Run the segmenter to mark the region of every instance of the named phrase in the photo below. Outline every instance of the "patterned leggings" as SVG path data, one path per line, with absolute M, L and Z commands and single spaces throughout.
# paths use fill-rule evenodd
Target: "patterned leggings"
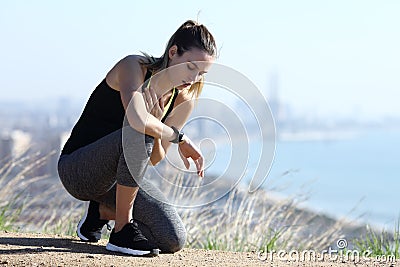
M 144 235 L 151 241 L 157 244 L 162 252 L 175 252 L 183 248 L 186 238 L 186 231 L 182 221 L 174 207 L 168 204 L 161 191 L 142 178 L 146 170 L 153 145 L 153 138 L 144 135 L 127 126 L 108 135 L 90 144 L 80 148 L 69 154 L 61 155 L 58 162 L 58 171 L 61 181 L 65 188 L 73 197 L 83 201 L 94 200 L 115 210 L 116 202 L 116 184 L 135 187 L 140 180 L 140 187 L 133 206 L 133 217 L 137 222 Z

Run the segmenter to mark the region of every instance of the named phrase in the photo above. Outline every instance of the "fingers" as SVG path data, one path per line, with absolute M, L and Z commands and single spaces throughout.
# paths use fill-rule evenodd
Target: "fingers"
M 200 157 L 198 161 L 200 166 L 200 170 L 199 175 L 200 177 L 204 177 L 204 162 L 203 157 Z
M 194 160 L 197 170 L 197 172 L 198 176 L 202 177 L 201 176 L 201 169 L 200 164 L 198 160 L 196 160 L 195 162 Z
M 192 159 L 195 165 L 197 170 L 197 174 L 201 177 L 204 177 L 204 158 L 201 152 L 195 145 L 190 142 L 190 139 L 187 139 L 187 142 L 180 144 L 179 143 L 178 150 L 179 154 L 183 161 L 185 165 L 186 169 L 189 169 L 190 165 L 188 158 Z
M 145 92 L 145 90 L 143 90 L 142 94 L 145 105 L 147 112 L 150 112 L 150 110 L 149 106 Z
M 189 138 L 187 138 L 186 142 L 181 144 L 179 144 L 178 150 L 181 157 L 184 163 L 187 170 L 190 166 L 188 159 L 188 157 L 192 159 L 195 165 L 197 170 L 197 174 L 201 177 L 204 177 L 204 158 L 199 148 L 198 148 L 192 143 L 191 143 Z
M 162 114 L 164 111 L 164 100 L 162 96 L 159 100 L 159 106 L 161 109 Z
M 189 170 L 190 164 L 188 160 L 182 153 L 179 147 L 178 150 L 178 151 L 181 158 L 187 170 L 188 168 Z
M 153 107 L 154 105 L 152 97 L 150 93 L 149 88 L 145 88 L 144 92 L 146 101 L 148 106 L 148 111 L 150 111 Z
M 203 157 L 202 157 L 198 158 L 198 159 L 194 161 L 197 169 L 197 173 L 200 177 L 204 177 L 204 164 Z
M 191 157 L 193 161 L 195 164 L 197 171 L 198 176 L 203 177 L 204 177 L 204 161 L 202 156 L 199 157 L 193 160 L 193 157 Z M 180 155 L 183 161 L 186 168 L 187 169 L 189 169 L 190 165 L 190 164 L 187 158 L 181 153 L 180 149 L 178 149 Z
M 143 90 L 143 93 L 146 105 L 147 111 L 153 115 L 154 116 L 160 119 L 164 111 L 164 102 L 162 98 L 162 97 L 158 100 L 157 101 L 157 96 L 154 90 L 151 86 L 149 86 Z
M 153 88 L 151 87 L 149 87 L 148 92 L 150 96 L 151 100 L 153 104 L 158 103 L 157 97 Z

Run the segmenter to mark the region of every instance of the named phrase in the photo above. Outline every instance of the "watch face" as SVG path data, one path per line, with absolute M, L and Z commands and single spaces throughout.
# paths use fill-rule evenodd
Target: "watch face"
M 183 140 L 184 133 L 182 132 L 180 132 L 179 135 L 179 142 L 180 144 Z

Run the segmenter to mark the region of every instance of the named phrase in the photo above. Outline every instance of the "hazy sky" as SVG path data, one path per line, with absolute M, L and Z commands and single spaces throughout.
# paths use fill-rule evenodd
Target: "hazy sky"
M 84 103 L 93 89 L 115 63 L 124 56 L 145 51 L 156 56 L 161 55 L 170 36 L 187 19 L 196 19 L 200 10 L 199 21 L 205 24 L 214 35 L 221 50 L 218 62 L 234 68 L 246 75 L 263 91 L 268 92 L 270 73 L 276 73 L 279 79 L 279 97 L 292 106 L 295 112 L 318 114 L 322 116 L 352 116 L 366 118 L 376 118 L 382 116 L 400 116 L 400 1 L 356 1 L 346 0 L 324 1 L 214 1 L 63 1 L 25 1 L 7 0 L 0 3 L 0 68 L 1 100 L 52 100 L 61 96 L 70 96 Z

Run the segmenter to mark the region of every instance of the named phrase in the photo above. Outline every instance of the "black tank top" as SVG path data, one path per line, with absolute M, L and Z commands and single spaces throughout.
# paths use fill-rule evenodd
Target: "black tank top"
M 124 120 L 125 112 L 122 102 L 120 92 L 111 88 L 107 83 L 105 78 L 95 89 L 92 93 L 79 119 L 73 128 L 70 136 L 63 148 L 61 154 L 69 154 L 81 147 L 85 146 L 113 132 L 122 128 Z M 162 119 L 163 123 L 172 110 L 174 102 L 178 94 L 178 90 L 174 89 L 169 107 Z M 151 76 L 149 69 L 146 73 L 145 81 L 147 81 Z

